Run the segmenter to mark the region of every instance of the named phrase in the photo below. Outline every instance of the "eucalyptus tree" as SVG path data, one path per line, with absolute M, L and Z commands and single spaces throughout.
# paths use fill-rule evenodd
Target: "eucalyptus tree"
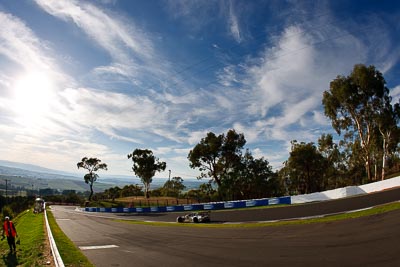
M 162 189 L 164 195 L 167 196 L 172 196 L 177 198 L 186 187 L 183 182 L 185 181 L 180 177 L 174 177 L 165 182 Z
M 309 193 L 323 191 L 325 182 L 324 180 L 326 168 L 326 160 L 313 143 L 303 143 L 305 142 L 298 143 L 295 140 L 291 142 L 292 144 L 292 149 L 289 157 L 285 164 L 285 171 L 290 181 L 290 185 L 294 187 L 298 193 Z
M 95 173 L 99 170 L 107 170 L 107 164 L 103 163 L 101 163 L 101 160 L 96 158 L 91 158 L 84 157 L 81 161 L 77 163 L 77 169 L 81 168 L 85 169 L 89 172 L 88 173 L 84 175 L 84 179 L 85 183 L 89 184 L 90 188 L 89 202 L 91 199 L 93 195 L 93 184 L 97 179 L 99 177 L 97 173 Z
M 138 196 L 142 196 L 144 195 L 142 189 L 142 187 L 137 184 L 136 185 L 130 184 L 132 185 L 125 185 L 121 190 L 121 197 Z
M 206 137 L 202 138 L 200 142 L 189 152 L 188 157 L 190 163 L 189 165 L 192 169 L 197 168 L 202 172 L 198 178 L 199 179 L 206 178 L 210 178 L 217 184 L 219 189 L 221 188 L 224 178 L 229 177 L 235 169 L 235 166 L 240 163 L 242 153 L 241 151 L 246 142 L 243 134 L 236 133 L 236 130 L 230 129 L 225 136 L 225 134 L 221 134 L 217 136 L 213 133 L 209 132 Z
M 232 175 L 226 179 L 224 179 L 224 185 L 228 190 L 232 196 L 232 199 L 246 199 L 268 197 L 280 194 L 277 176 L 272 170 L 271 166 L 267 160 L 263 158 L 254 158 L 250 151 L 247 149 L 241 159 L 241 163 L 236 166 L 235 175 Z
M 389 91 L 385 85 L 385 81 L 381 73 L 376 70 L 374 66 L 367 66 L 359 64 L 354 66 L 353 70 L 349 76 L 339 76 L 330 83 L 330 90 L 324 92 L 322 102 L 324 106 L 325 115 L 331 119 L 333 127 L 339 135 L 344 131 L 349 136 L 356 135 L 360 143 L 368 181 L 371 181 L 371 154 L 373 143 L 373 134 L 374 130 L 377 126 L 377 115 L 381 113 L 384 108 L 384 103 L 389 95 Z
M 152 151 L 147 149 L 135 149 L 132 153 L 127 155 L 128 159 L 132 159 L 133 165 L 132 169 L 136 175 L 140 178 L 144 186 L 146 198 L 149 198 L 149 194 L 150 186 L 152 182 L 152 178 L 153 178 L 156 172 L 160 172 L 166 170 L 166 162 L 160 162 L 159 159 L 154 156 Z
M 346 169 L 345 160 L 344 162 L 345 157 L 344 153 L 339 150 L 339 145 L 334 142 L 332 134 L 322 134 L 318 141 L 318 150 L 326 160 L 327 165 L 325 170 L 326 180 L 326 189 L 332 189 L 341 186 L 345 185 L 343 179 L 345 175 Z
M 400 104 L 398 103 L 391 105 L 391 97 L 388 97 L 384 102 L 384 106 L 376 118 L 378 126 L 379 133 L 381 134 L 382 142 L 382 164 L 381 179 L 384 180 L 385 178 L 385 174 L 386 162 L 389 155 L 395 152 L 398 146 L 400 139 L 400 130 L 398 126 L 400 119 Z

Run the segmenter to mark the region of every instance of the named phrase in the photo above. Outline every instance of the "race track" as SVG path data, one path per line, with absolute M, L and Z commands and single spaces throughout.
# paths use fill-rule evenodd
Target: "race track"
M 76 212 L 67 207 L 53 206 L 53 212 L 59 225 L 67 235 L 83 252 L 95 266 L 322 266 L 400 266 L 399 246 L 400 234 L 400 210 L 361 218 L 334 222 L 302 225 L 244 228 L 199 228 L 175 226 L 156 226 L 124 223 L 97 216 L 105 214 L 91 214 Z M 212 220 L 218 222 L 263 221 L 317 215 L 323 213 L 333 213 L 362 208 L 400 200 L 400 189 L 394 189 L 362 197 L 281 208 L 212 212 Z M 176 214 L 126 215 L 107 214 L 109 216 L 137 219 L 169 221 L 175 220 Z

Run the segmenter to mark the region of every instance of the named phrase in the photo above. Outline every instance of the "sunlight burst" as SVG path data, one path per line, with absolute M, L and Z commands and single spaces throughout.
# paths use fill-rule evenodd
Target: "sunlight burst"
M 14 108 L 18 116 L 18 118 L 22 123 L 27 124 L 37 123 L 41 121 L 45 115 L 49 112 L 52 101 L 54 99 L 53 84 L 49 76 L 44 73 L 38 72 L 32 72 L 18 78 L 14 86 L 14 99 L 15 103 Z

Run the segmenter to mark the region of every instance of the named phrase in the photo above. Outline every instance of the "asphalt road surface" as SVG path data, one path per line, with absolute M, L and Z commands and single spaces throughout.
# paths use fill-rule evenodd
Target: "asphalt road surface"
M 356 219 L 317 224 L 250 228 L 206 228 L 159 226 L 132 224 L 120 222 L 103 217 L 98 217 L 106 214 L 88 214 L 74 211 L 69 207 L 53 206 L 53 213 L 59 225 L 64 232 L 83 252 L 95 266 L 323 266 L 400 266 L 400 210 Z M 247 210 L 212 213 L 211 220 L 219 222 L 235 222 L 242 219 L 249 221 L 265 221 L 275 219 L 281 214 L 286 215 L 282 218 L 305 217 L 325 213 L 332 213 L 363 208 L 384 203 L 400 200 L 400 188 L 370 195 L 341 200 L 294 206 L 284 208 Z M 170 221 L 176 214 L 134 215 L 131 219 L 159 220 Z M 106 216 L 122 217 L 121 215 L 107 214 Z M 124 219 L 130 219 L 125 214 Z

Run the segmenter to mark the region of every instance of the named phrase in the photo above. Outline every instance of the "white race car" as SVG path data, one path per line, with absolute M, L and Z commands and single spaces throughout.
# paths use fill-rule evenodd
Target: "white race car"
M 210 216 L 209 212 L 192 212 L 194 213 L 190 213 L 183 216 L 178 216 L 176 220 L 179 223 L 205 223 L 210 222 Z

